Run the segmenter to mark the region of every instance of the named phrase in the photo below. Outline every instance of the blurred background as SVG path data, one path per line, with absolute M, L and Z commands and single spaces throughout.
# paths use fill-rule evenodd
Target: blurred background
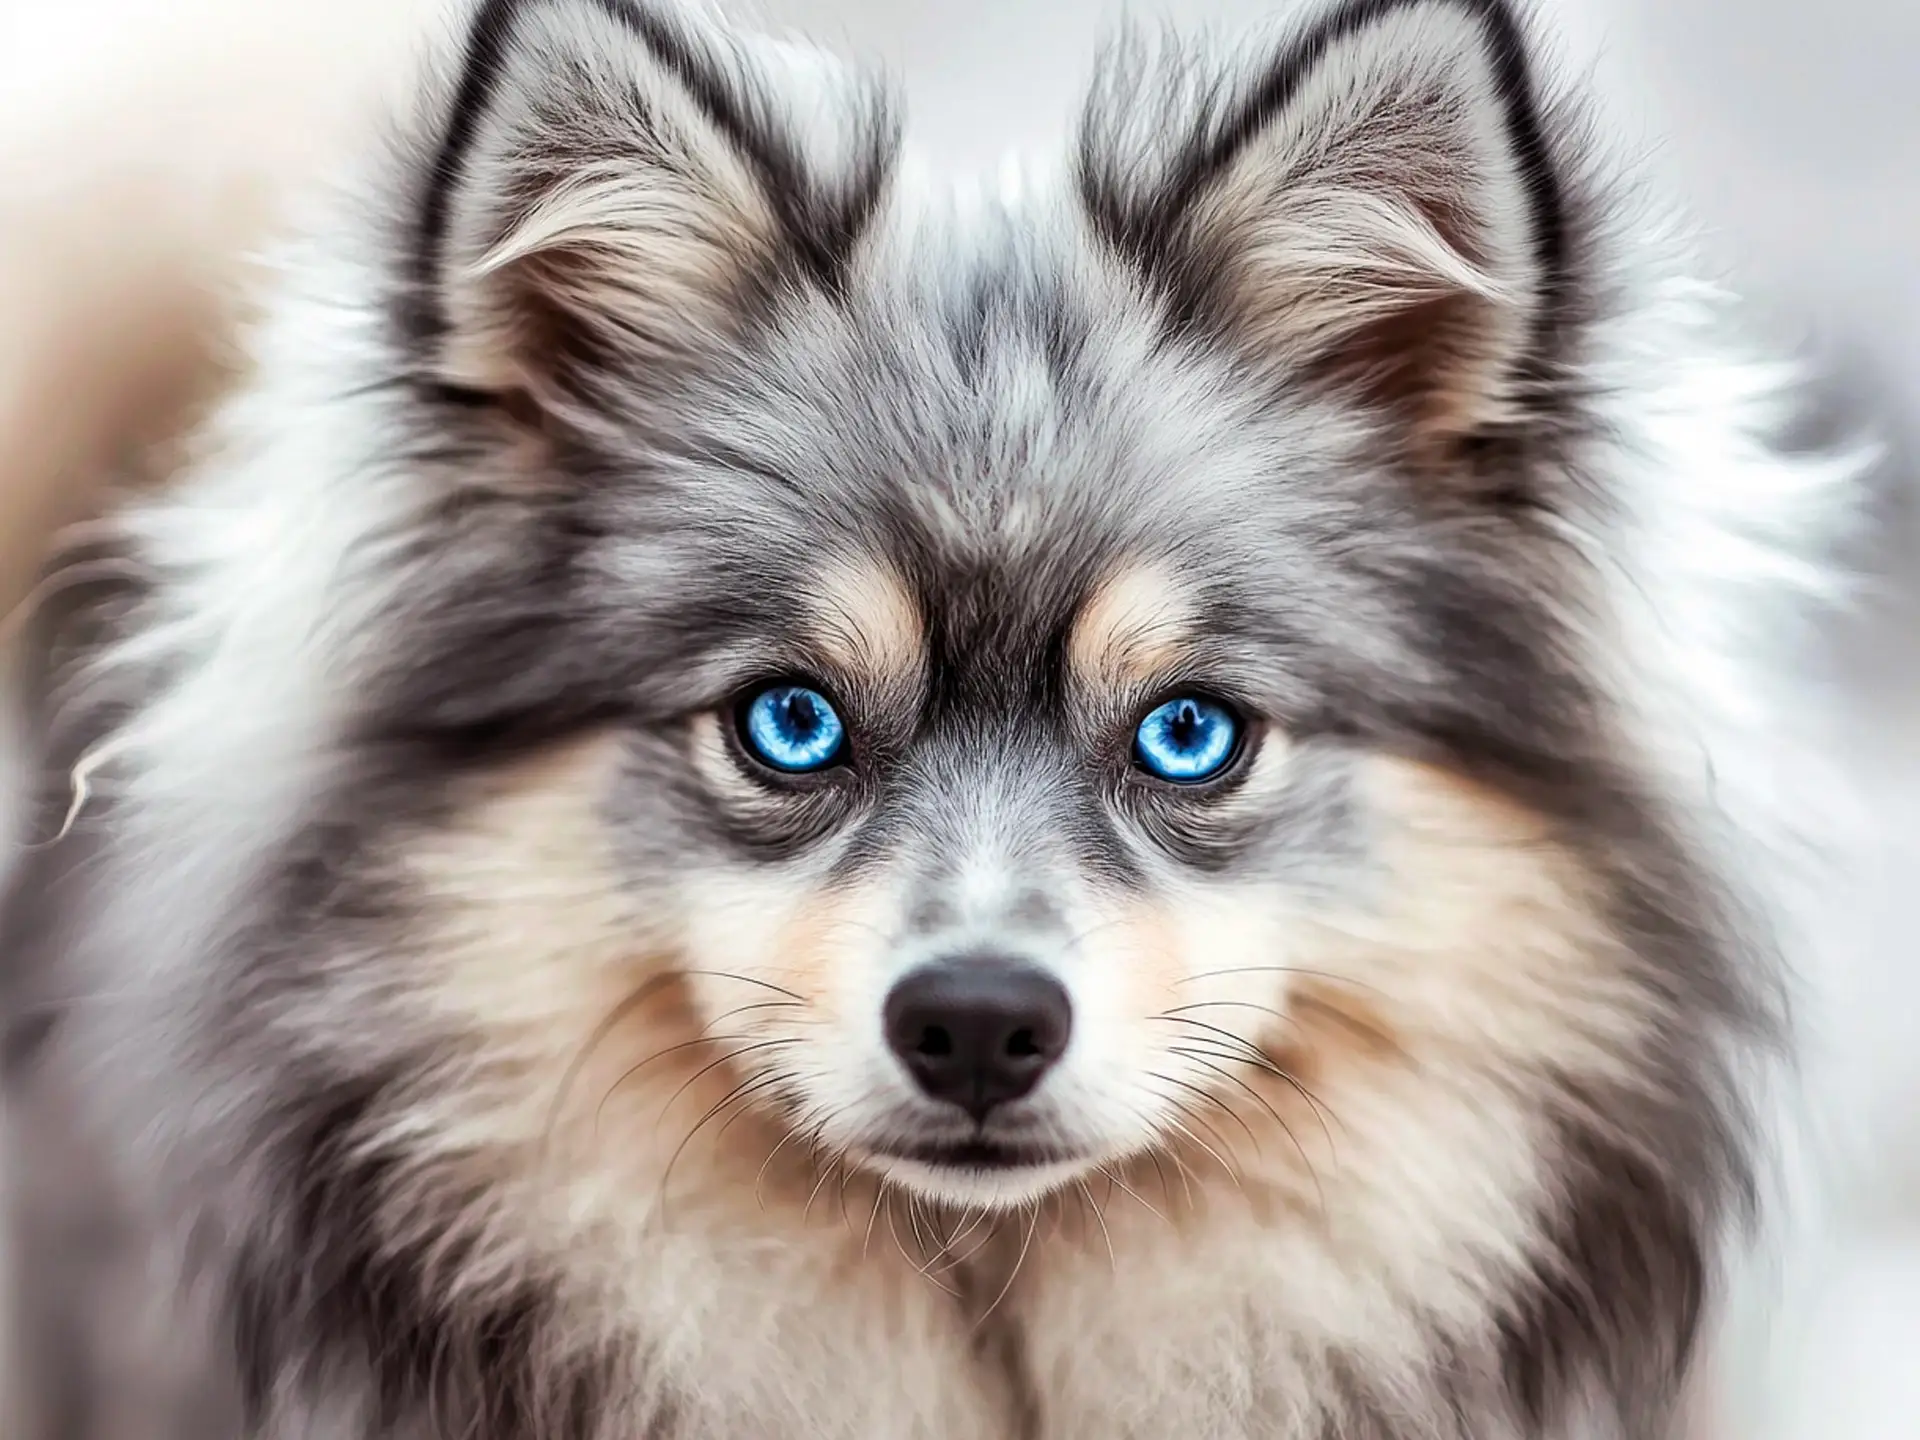
M 1775 342 L 1813 357 L 1826 377 L 1821 406 L 1828 426 L 1874 425 L 1886 438 L 1890 474 L 1909 467 L 1920 422 L 1920 0 L 1537 0 L 1570 65 L 1591 72 L 1611 123 L 1709 227 L 1714 262 L 1749 296 Z M 1890 487 L 1861 614 L 1829 635 L 1824 663 L 1852 700 L 1844 757 L 1875 803 L 1875 841 L 1847 859 L 1848 880 L 1819 919 L 1822 963 L 1802 981 L 1811 1042 L 1807 1070 L 1822 1100 L 1823 1124 L 1812 1163 L 1828 1195 L 1815 1248 L 1802 1252 L 1791 1321 L 1772 1348 L 1736 1350 L 1732 1385 L 1705 1424 L 1715 1440 L 1911 1440 L 1920 1430 L 1920 1080 L 1920 684 L 1915 525 L 1901 487 Z M 30 169 L 49 94 L 63 122 L 105 154 L 116 137 L 89 119 L 92 95 L 134 88 L 183 127 L 187 143 L 219 135 L 239 104 L 258 105 L 274 46 L 339 57 L 332 93 L 307 65 L 308 94 L 274 93 L 286 117 L 283 154 L 296 159 L 358 95 L 357 83 L 406 33 L 426 0 L 338 0 L 332 7 L 281 0 L 0 0 L 0 184 Z M 1058 150 L 1098 36 L 1117 18 L 1115 0 L 762 0 L 736 9 L 892 67 L 910 98 L 910 139 L 941 169 L 990 172 L 1009 152 Z M 1246 23 L 1273 11 L 1260 0 L 1162 0 L 1129 8 L 1190 23 Z M 84 1440 L 148 1440 L 159 1392 L 146 1391 Z M 170 63 L 191 49 L 204 79 L 207 51 L 234 55 L 232 86 L 169 86 Z M 8 337 L 0 334 L 0 390 L 9 379 Z

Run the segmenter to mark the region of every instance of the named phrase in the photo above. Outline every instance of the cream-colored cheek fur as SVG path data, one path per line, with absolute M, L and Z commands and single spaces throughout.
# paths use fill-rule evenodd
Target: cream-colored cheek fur
M 1644 1006 L 1622 977 L 1581 870 L 1534 818 L 1498 798 L 1421 766 L 1373 761 L 1364 783 L 1380 877 L 1366 905 L 1319 910 L 1220 895 L 1169 906 L 1133 933 L 1165 943 L 1160 983 L 1210 1029 L 1170 1025 L 1155 1066 L 1186 1083 L 1191 1134 L 1174 1133 L 1165 1156 L 1134 1160 L 1100 1196 L 1105 1230 L 1094 1245 L 1038 1245 L 1015 1291 L 1036 1374 L 1073 1435 L 1148 1434 L 1131 1422 L 1151 1414 L 1154 1434 L 1287 1434 L 1286 1414 L 1334 1346 L 1350 1347 L 1380 1386 L 1421 1369 L 1434 1318 L 1474 1333 L 1530 1255 L 1550 1183 L 1530 1068 L 1551 1060 L 1564 1073 L 1619 1079 L 1632 1071 Z
M 459 1240 L 483 1239 L 448 1282 L 481 1290 L 528 1270 L 559 1273 L 587 1316 L 650 1340 L 646 1372 L 699 1414 L 701 1433 L 744 1435 L 771 1414 L 806 1414 L 810 1434 L 881 1440 L 917 1436 L 1001 1438 L 1005 1397 L 971 1355 L 966 1322 L 895 1234 L 909 1226 L 856 1174 L 820 1186 L 808 1155 L 755 1105 L 727 1103 L 751 1070 L 726 1058 L 737 1045 L 701 1037 L 791 1027 L 782 1010 L 726 1014 L 780 993 L 720 973 L 755 974 L 755 905 L 715 912 L 704 927 L 635 899 L 617 877 L 601 807 L 610 790 L 619 741 L 602 738 L 487 780 L 457 825 L 404 842 L 399 852 L 422 909 L 413 944 L 387 964 L 397 1007 L 464 1045 L 466 1055 L 423 1081 L 386 1136 L 409 1166 L 385 1217 L 393 1246 L 452 1258 Z M 810 985 L 804 960 L 767 979 L 785 989 Z M 808 920 L 789 911 L 775 925 L 791 939 Z M 579 1340 L 592 1345 L 600 1333 L 585 1322 Z
M 530 1270 L 556 1275 L 600 1333 L 654 1337 L 648 1372 L 697 1404 L 716 1434 L 798 1406 L 817 1435 L 1003 1438 L 1017 1413 L 1005 1373 L 982 1363 L 976 1337 L 984 1317 L 1018 1325 L 1050 1437 L 1289 1435 L 1286 1418 L 1337 1347 L 1382 1387 L 1423 1369 L 1428 1336 L 1479 1330 L 1530 1255 L 1551 1177 L 1529 1069 L 1548 1060 L 1573 1077 L 1628 1075 L 1642 1026 L 1580 868 L 1531 815 L 1478 788 L 1417 765 L 1375 760 L 1361 784 L 1376 877 L 1352 903 L 1294 902 L 1214 886 L 1162 905 L 1115 901 L 1106 939 L 1071 962 L 1077 1017 L 1091 1049 L 1053 1099 L 1070 1121 L 1130 1113 L 1105 1138 L 1119 1150 L 1041 1200 L 996 1214 L 940 1208 L 833 1161 L 830 1112 L 875 1099 L 857 1053 L 887 982 L 886 889 L 837 890 L 771 869 L 687 879 L 671 897 L 637 897 L 620 881 L 605 813 L 621 742 L 602 737 L 482 781 L 457 822 L 396 847 L 421 907 L 408 953 L 387 966 L 390 1004 L 464 1051 L 418 1087 L 384 1137 L 407 1162 L 386 1217 L 390 1244 L 453 1261 L 462 1239 L 484 1239 L 448 1282 L 483 1289 Z

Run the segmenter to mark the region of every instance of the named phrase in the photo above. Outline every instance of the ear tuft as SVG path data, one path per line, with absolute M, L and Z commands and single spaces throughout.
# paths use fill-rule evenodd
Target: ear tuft
M 788 277 L 832 286 L 886 183 L 898 130 L 882 95 L 820 57 L 726 37 L 642 0 L 488 0 L 474 28 L 460 88 L 421 221 L 420 281 L 433 309 L 437 368 L 450 384 L 486 392 L 543 395 L 615 360 L 673 361 L 716 341 Z
M 1087 111 L 1080 156 L 1082 194 L 1096 228 L 1177 307 L 1232 335 L 1262 366 L 1287 381 L 1328 384 L 1397 416 L 1413 443 L 1464 436 L 1513 417 L 1519 373 L 1535 348 L 1560 279 L 1562 219 L 1516 24 L 1501 0 L 1363 0 L 1340 7 L 1294 38 L 1257 74 L 1215 77 L 1191 55 L 1124 53 L 1112 62 Z M 1160 101 L 1142 106 L 1141 86 Z

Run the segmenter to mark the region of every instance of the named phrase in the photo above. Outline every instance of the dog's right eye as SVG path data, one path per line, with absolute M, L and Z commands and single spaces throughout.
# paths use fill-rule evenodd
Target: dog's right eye
M 798 683 L 782 682 L 762 687 L 748 696 L 738 709 L 737 724 L 741 740 L 749 755 L 771 769 L 786 774 L 806 774 L 821 771 L 843 761 L 847 747 L 846 725 L 830 701 L 816 689 Z

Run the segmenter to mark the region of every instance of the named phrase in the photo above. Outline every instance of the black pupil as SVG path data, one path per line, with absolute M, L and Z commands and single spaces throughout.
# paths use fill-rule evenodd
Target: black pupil
M 814 697 L 806 691 L 793 691 L 787 697 L 785 703 L 785 720 L 791 732 L 800 740 L 809 740 L 822 728 L 819 708 Z
M 1195 748 L 1202 721 L 1198 707 L 1190 700 L 1179 705 L 1169 727 L 1171 737 L 1179 750 L 1191 750 Z

